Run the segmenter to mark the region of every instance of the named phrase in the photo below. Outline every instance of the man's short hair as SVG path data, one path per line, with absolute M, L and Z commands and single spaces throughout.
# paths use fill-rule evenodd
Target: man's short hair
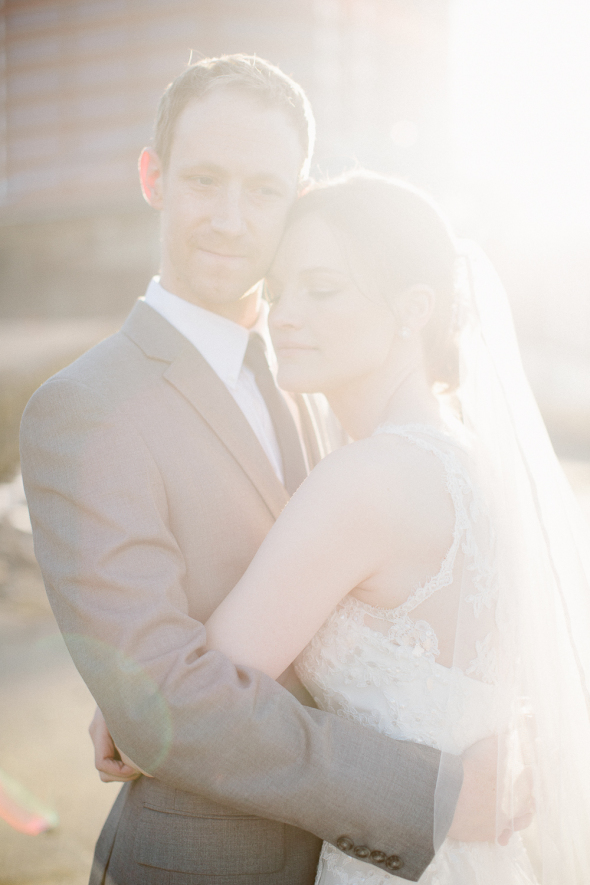
M 277 67 L 256 56 L 239 54 L 203 59 L 191 65 L 170 83 L 160 100 L 155 123 L 154 146 L 164 168 L 168 165 L 177 120 L 190 101 L 201 98 L 215 88 L 228 88 L 241 91 L 258 99 L 266 106 L 282 108 L 293 124 L 299 137 L 304 157 L 301 172 L 301 177 L 307 177 L 315 139 L 315 122 L 309 100 L 300 86 Z

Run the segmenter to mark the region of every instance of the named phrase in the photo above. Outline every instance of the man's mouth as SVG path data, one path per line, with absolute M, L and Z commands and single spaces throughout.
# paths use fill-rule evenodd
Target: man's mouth
M 214 260 L 227 261 L 234 261 L 238 262 L 246 260 L 248 256 L 242 253 L 229 252 L 207 249 L 200 247 L 199 251 L 205 255 L 210 257 Z

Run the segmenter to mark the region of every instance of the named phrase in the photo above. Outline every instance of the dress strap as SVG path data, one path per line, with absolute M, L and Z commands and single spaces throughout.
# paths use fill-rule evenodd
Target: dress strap
M 394 610 L 397 617 L 401 614 L 407 614 L 440 589 L 451 584 L 453 580 L 453 572 L 456 556 L 463 536 L 468 525 L 468 516 L 465 504 L 465 493 L 470 491 L 470 483 L 466 472 L 455 452 L 441 447 L 441 443 L 446 447 L 462 447 L 453 438 L 431 426 L 418 424 L 406 425 L 398 425 L 386 423 L 381 425 L 375 430 L 373 435 L 386 433 L 399 436 L 436 456 L 441 461 L 445 476 L 445 484 L 453 503 L 455 514 L 455 520 L 452 543 L 437 574 L 410 593 L 406 601 Z

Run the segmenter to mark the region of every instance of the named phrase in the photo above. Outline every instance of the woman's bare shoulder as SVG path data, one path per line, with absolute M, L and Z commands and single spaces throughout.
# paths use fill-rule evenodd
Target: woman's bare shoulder
M 326 456 L 313 470 L 309 477 L 319 476 L 325 481 L 337 480 L 346 476 L 350 481 L 369 482 L 373 479 L 380 482 L 387 479 L 402 480 L 410 473 L 414 479 L 431 465 L 436 466 L 433 475 L 440 473 L 439 463 L 431 454 L 404 437 L 393 434 L 380 434 L 352 442 Z
M 335 451 L 322 460 L 311 473 L 301 491 L 305 489 L 315 498 L 329 499 L 334 507 L 355 507 L 358 515 L 382 518 L 385 514 L 402 518 L 418 511 L 428 505 L 431 510 L 439 497 L 444 504 L 448 496 L 445 488 L 442 465 L 438 459 L 406 439 L 392 434 L 381 434 L 353 442 Z

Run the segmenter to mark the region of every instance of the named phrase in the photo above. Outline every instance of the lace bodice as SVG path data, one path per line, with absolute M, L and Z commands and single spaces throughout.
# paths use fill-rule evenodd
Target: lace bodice
M 457 755 L 476 741 L 499 730 L 493 624 L 497 582 L 494 558 L 494 537 L 486 511 L 469 474 L 467 450 L 447 435 L 428 427 L 383 425 L 375 432 L 395 434 L 436 457 L 442 465 L 445 484 L 453 504 L 455 516 L 452 543 L 436 575 L 410 592 L 405 602 L 394 609 L 374 607 L 350 594 L 340 603 L 296 661 L 296 671 L 320 708 L 374 728 L 392 737 L 429 745 Z M 522 859 L 522 847 L 516 844 L 496 857 L 496 846 L 481 843 L 463 844 L 447 840 L 420 881 L 432 885 L 490 885 L 535 882 L 534 877 Z M 438 664 L 439 643 L 435 628 L 425 620 L 411 617 L 420 604 L 455 581 L 460 581 L 464 600 L 462 622 L 470 618 L 473 656 L 466 656 L 463 664 L 448 667 Z M 316 885 L 349 885 L 403 881 L 345 855 L 326 842 L 323 848 Z M 484 862 L 491 877 L 478 879 L 476 873 Z

